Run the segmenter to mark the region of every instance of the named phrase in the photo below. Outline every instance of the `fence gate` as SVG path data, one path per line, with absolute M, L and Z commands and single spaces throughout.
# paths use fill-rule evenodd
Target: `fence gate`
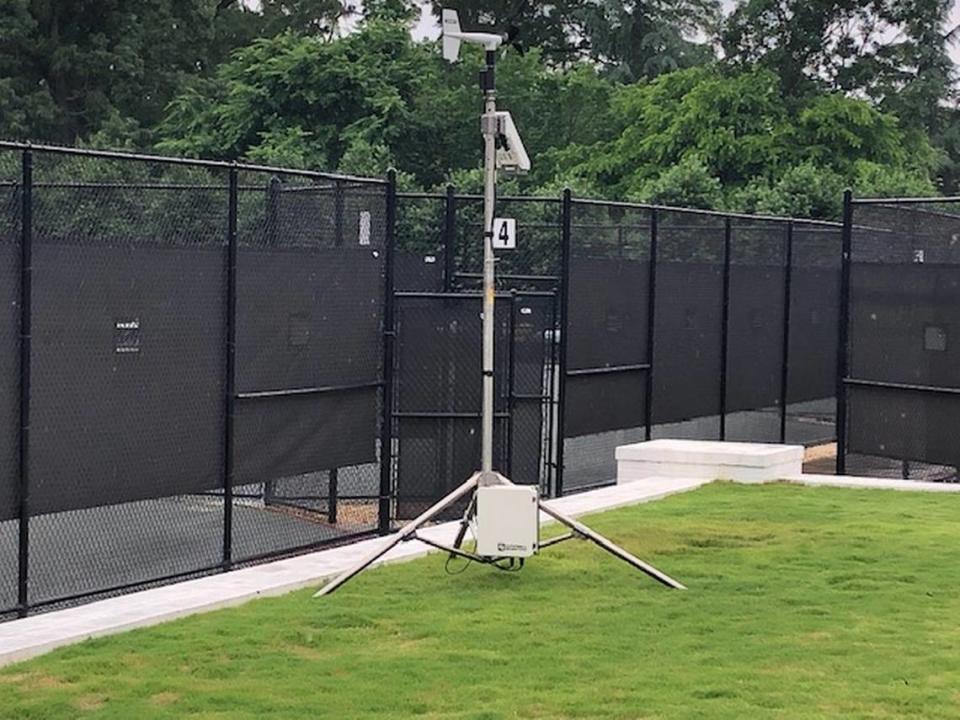
M 478 293 L 397 292 L 395 298 L 397 350 L 394 413 L 394 455 L 396 459 L 396 517 L 403 520 L 414 516 L 458 485 L 479 468 L 482 394 L 481 372 L 482 296 Z M 553 437 L 553 396 L 555 297 L 553 292 L 515 292 L 498 294 L 496 308 L 496 348 L 494 465 L 518 483 L 537 484 L 548 492 L 551 477 L 549 460 Z

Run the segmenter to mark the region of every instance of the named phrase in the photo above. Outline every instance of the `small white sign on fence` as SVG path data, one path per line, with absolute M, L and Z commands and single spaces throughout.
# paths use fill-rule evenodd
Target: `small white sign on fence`
M 359 215 L 359 225 L 358 236 L 360 245 L 370 245 L 371 237 L 371 213 L 368 211 L 361 211 Z

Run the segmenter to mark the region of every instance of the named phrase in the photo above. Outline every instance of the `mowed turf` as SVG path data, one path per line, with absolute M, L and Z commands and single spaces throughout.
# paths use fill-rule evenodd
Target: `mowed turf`
M 960 495 L 715 484 L 698 491 L 589 518 L 592 525 L 690 586 L 688 592 L 669 591 L 582 541 L 550 548 L 515 575 L 473 565 L 457 577 L 446 574 L 440 556 L 371 571 L 328 598 L 314 600 L 307 591 L 79 645 L 0 671 L 0 718 L 477 718 L 960 718 Z

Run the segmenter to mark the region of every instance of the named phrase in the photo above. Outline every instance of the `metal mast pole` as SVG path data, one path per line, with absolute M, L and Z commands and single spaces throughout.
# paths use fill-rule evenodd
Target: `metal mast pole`
M 453 548 L 417 534 L 419 527 L 433 519 L 447 507 L 484 486 L 514 484 L 493 469 L 494 388 L 495 268 L 493 245 L 496 181 L 497 144 L 501 129 L 496 111 L 495 92 L 495 53 L 503 38 L 489 33 L 462 33 L 455 10 L 445 9 L 443 13 L 444 35 L 444 57 L 454 62 L 457 58 L 461 41 L 484 44 L 486 51 L 486 67 L 481 80 L 484 97 L 484 110 L 481 120 L 481 128 L 484 141 L 484 241 L 483 352 L 482 463 L 481 471 L 475 474 L 402 529 L 377 551 L 341 573 L 317 592 L 316 597 L 328 594 L 382 558 L 393 548 L 404 541 L 415 539 L 456 556 L 488 564 L 497 562 L 498 558 L 480 556 L 460 549 L 469 521 L 469 515 L 476 507 L 472 499 Z M 678 589 L 685 588 L 682 584 L 642 561 L 580 523 L 543 504 L 537 496 L 540 509 L 568 527 L 572 532 L 544 543 L 540 547 L 576 537 L 583 537 L 665 585 Z M 529 161 L 517 137 L 523 159 L 516 164 L 529 170 Z M 508 135 L 515 132 L 510 121 L 502 130 Z M 569 210 L 570 198 L 568 190 L 565 199 L 565 209 Z
M 494 339 L 495 317 L 495 259 L 493 251 L 493 228 L 495 211 L 497 118 L 496 112 L 495 74 L 496 51 L 486 50 L 486 68 L 482 76 L 484 96 L 484 113 L 481 124 L 484 141 L 484 255 L 483 350 L 482 458 L 481 471 L 481 483 L 493 470 L 494 392 Z

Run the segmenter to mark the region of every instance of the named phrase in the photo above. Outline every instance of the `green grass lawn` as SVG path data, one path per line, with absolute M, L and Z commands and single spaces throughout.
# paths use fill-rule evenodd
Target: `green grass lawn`
M 446 575 L 438 556 L 369 572 L 326 599 L 313 600 L 307 591 L 79 645 L 0 671 L 0 717 L 5 718 L 423 718 L 960 718 L 960 495 L 715 484 L 698 491 L 589 518 L 591 524 L 689 586 L 688 592 L 669 591 L 586 543 L 572 541 L 549 549 L 516 575 L 474 566 L 457 576 Z

